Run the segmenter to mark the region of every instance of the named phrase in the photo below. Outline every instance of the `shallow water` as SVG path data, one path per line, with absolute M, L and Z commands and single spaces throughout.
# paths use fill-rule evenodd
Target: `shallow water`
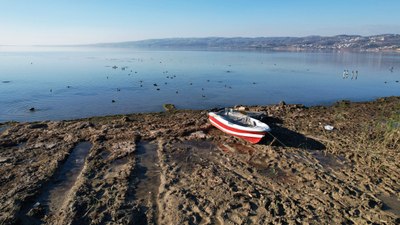
M 179 108 L 203 109 L 241 104 L 275 104 L 284 99 L 287 103 L 302 103 L 307 105 L 326 104 L 342 99 L 359 100 L 369 100 L 383 96 L 400 95 L 400 74 L 400 54 L 392 53 L 373 53 L 269 52 L 197 51 L 169 51 L 76 47 L 63 48 L 37 47 L 26 48 L 2 46 L 0 50 L 0 122 L 13 120 L 22 121 L 30 121 L 56 119 L 72 119 L 92 116 L 141 112 L 162 111 L 162 103 L 173 103 Z M 345 69 L 349 70 L 349 77 L 343 80 L 343 73 Z M 352 75 L 352 71 L 358 71 L 357 79 Z
M 30 203 L 25 203 L 21 210 L 21 215 L 19 215 L 20 223 L 23 224 L 42 224 L 39 218 L 29 216 L 27 215 L 28 211 L 37 207 L 43 208 L 46 213 L 56 213 L 62 206 L 64 202 L 66 197 L 73 186 L 74 186 L 78 176 L 81 172 L 83 168 L 86 158 L 92 145 L 90 142 L 79 142 L 72 150 L 66 161 L 62 164 L 49 183 L 46 184 L 41 191 L 38 197 Z
M 11 126 L 3 125 L 1 125 L 0 128 L 0 134 L 1 134 Z
M 388 195 L 382 194 L 377 197 L 383 202 L 383 210 L 396 214 L 398 216 L 400 216 L 400 200 L 398 200 L 396 196 L 392 195 Z
M 144 196 L 155 200 L 157 196 L 159 185 L 160 187 L 160 169 L 158 165 L 159 161 L 157 151 L 157 145 L 152 143 L 146 142 L 140 142 L 136 148 L 137 164 L 135 170 L 135 174 L 139 181 L 136 188 L 135 193 L 136 199 Z
M 54 179 L 45 192 L 43 192 L 41 201 L 48 202 L 49 208 L 51 212 L 57 211 L 61 206 L 65 198 L 69 191 L 73 186 L 78 176 L 81 172 L 83 168 L 85 160 L 87 156 L 92 145 L 90 142 L 81 142 L 73 149 L 65 163 L 64 163 Z

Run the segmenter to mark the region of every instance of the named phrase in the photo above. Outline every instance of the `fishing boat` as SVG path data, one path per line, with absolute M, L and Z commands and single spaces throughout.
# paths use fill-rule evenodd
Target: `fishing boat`
M 231 109 L 226 109 L 216 112 L 209 112 L 208 115 L 210 123 L 217 128 L 224 132 L 229 134 L 246 140 L 254 144 L 259 142 L 265 135 L 265 134 L 271 130 L 268 125 L 256 119 L 242 113 L 242 112 Z

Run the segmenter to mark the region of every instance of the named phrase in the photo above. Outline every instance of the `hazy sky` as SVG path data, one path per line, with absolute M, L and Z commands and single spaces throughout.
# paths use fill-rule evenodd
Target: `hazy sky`
M 77 44 L 111 42 L 138 40 L 154 38 L 181 37 L 208 37 L 212 36 L 227 37 L 294 36 L 351 34 L 370 35 L 388 33 L 400 33 L 400 0 L 0 0 L 0 45 L 20 44 L 24 45 L 37 44 Z

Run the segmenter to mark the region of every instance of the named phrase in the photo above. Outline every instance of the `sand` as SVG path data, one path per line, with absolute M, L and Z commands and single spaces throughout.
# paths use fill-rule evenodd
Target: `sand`
M 0 126 L 0 224 L 396 224 L 400 224 L 400 140 L 400 97 L 380 98 L 374 102 L 355 103 L 343 101 L 328 107 L 318 106 L 307 108 L 301 105 L 248 106 L 250 110 L 264 112 L 269 116 L 264 121 L 273 128 L 272 136 L 267 136 L 261 143 L 254 145 L 223 133 L 210 125 L 207 120 L 207 111 L 178 110 L 171 112 L 99 117 L 68 121 L 47 121 L 31 123 L 7 123 Z M 335 127 L 332 131 L 324 130 L 325 124 Z

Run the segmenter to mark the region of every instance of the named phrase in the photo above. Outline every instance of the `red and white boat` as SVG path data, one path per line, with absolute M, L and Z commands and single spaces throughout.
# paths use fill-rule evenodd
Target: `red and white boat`
M 208 115 L 210 123 L 220 130 L 224 132 L 238 137 L 246 140 L 254 144 L 259 142 L 263 138 L 267 132 L 271 131 L 270 127 L 266 124 L 260 121 L 249 116 L 245 115 L 238 111 L 235 111 L 231 109 L 226 109 L 216 112 L 209 112 Z

